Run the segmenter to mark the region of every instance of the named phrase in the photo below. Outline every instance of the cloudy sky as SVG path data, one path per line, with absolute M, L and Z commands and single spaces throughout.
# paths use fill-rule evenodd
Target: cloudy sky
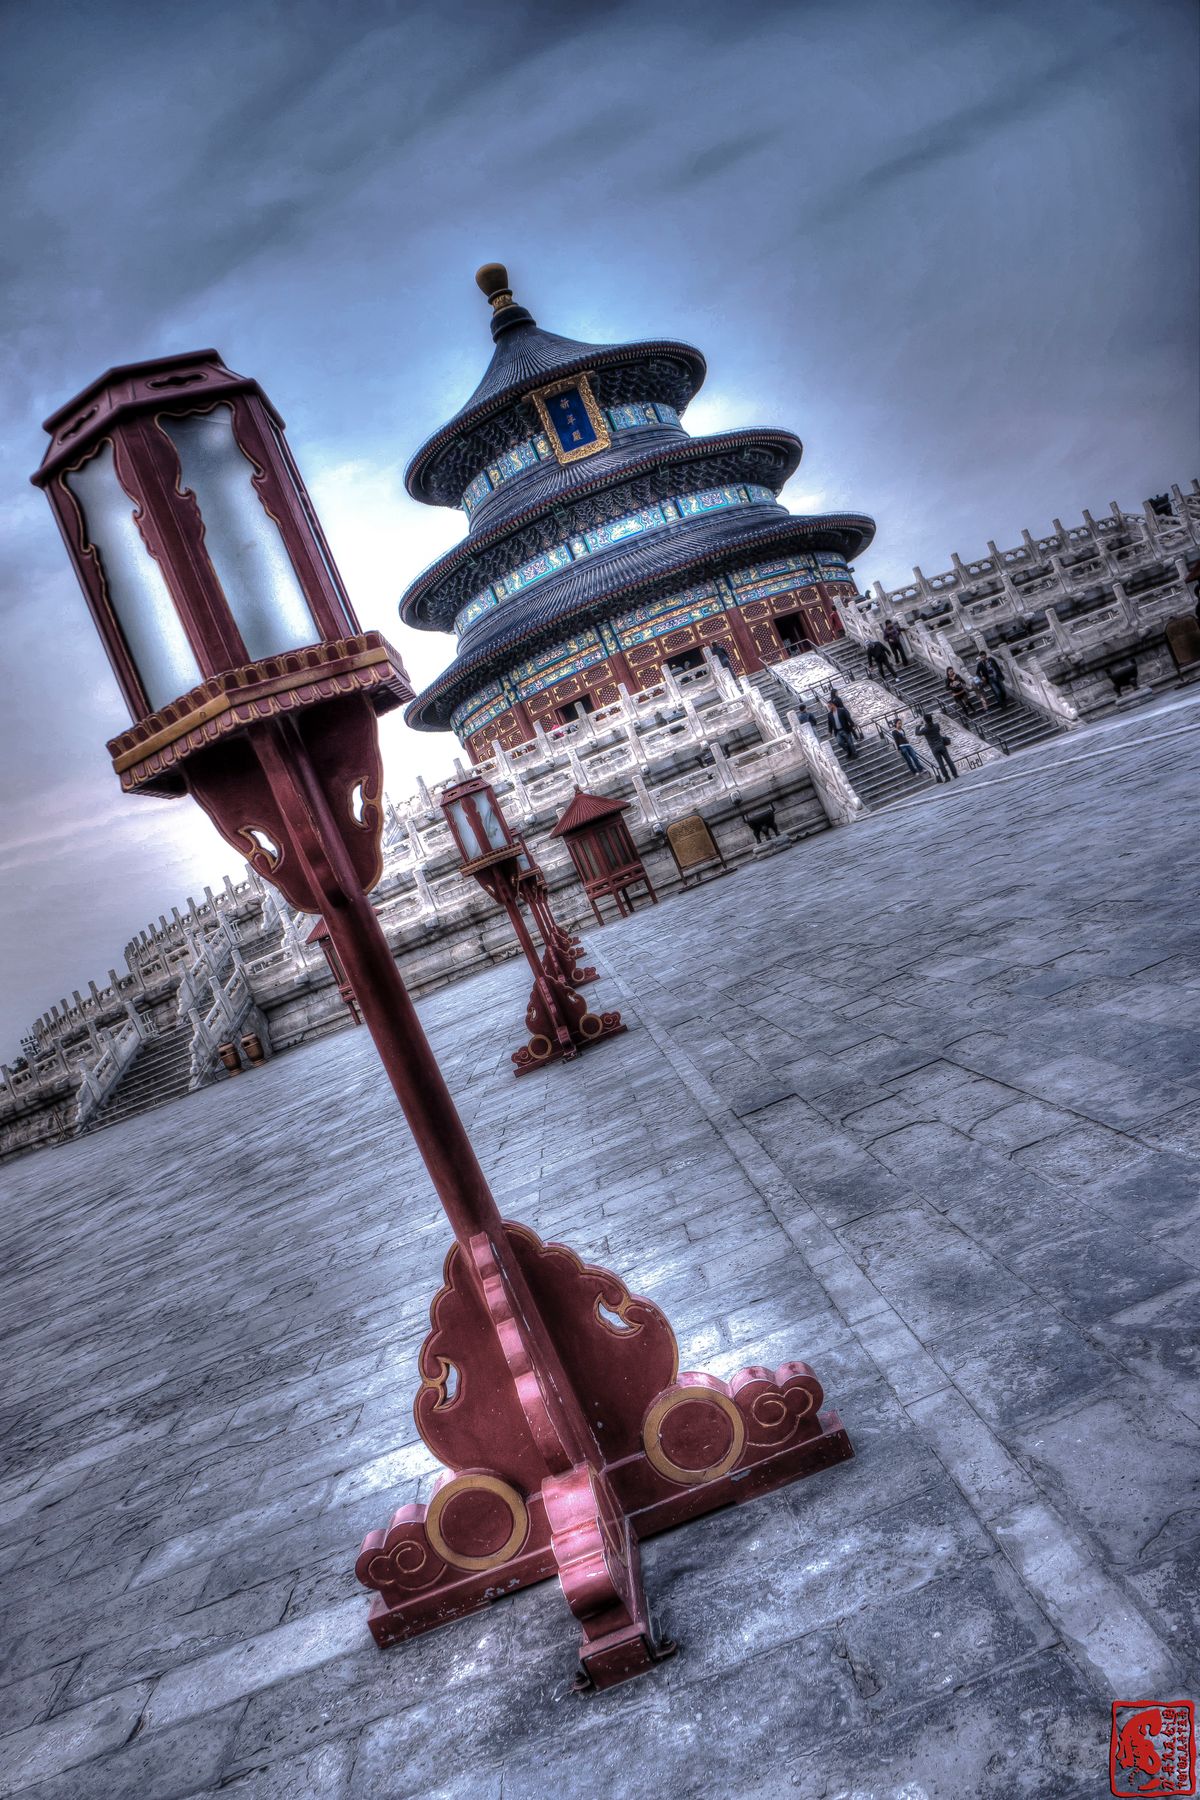
M 449 641 L 399 627 L 394 605 L 407 580 L 462 534 L 460 517 L 408 501 L 400 477 L 411 450 L 471 391 L 490 353 L 485 306 L 471 279 L 482 260 L 507 261 L 519 297 L 550 330 L 603 341 L 665 334 L 696 342 L 709 358 L 709 381 L 687 417 L 693 431 L 768 422 L 797 430 L 807 456 L 783 497 L 799 511 L 846 505 L 876 517 L 879 535 L 858 573 L 890 584 L 1063 518 L 1141 500 L 1197 473 L 1197 16 L 1191 0 L 755 0 L 392 3 L 373 0 L 216 0 L 210 5 L 10 0 L 0 14 L 4 375 L 0 393 L 0 588 L 5 656 L 0 837 L 1 1061 L 36 1013 L 115 964 L 136 928 L 234 867 L 229 852 L 191 804 L 122 799 L 103 746 L 127 718 L 41 495 L 28 486 L 46 413 L 111 364 L 214 344 L 233 368 L 258 376 L 280 410 L 364 624 L 387 630 L 422 684 L 449 660 Z M 456 745 L 389 725 L 385 742 L 389 791 L 447 770 Z

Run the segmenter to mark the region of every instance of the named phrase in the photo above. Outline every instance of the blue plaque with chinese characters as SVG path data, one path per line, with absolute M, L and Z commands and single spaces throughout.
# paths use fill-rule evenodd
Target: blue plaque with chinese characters
M 562 464 L 591 455 L 608 447 L 611 440 L 606 418 L 596 403 L 587 375 L 581 375 L 571 380 L 566 380 L 532 395 L 555 458 Z
M 568 387 L 552 397 L 546 404 L 552 431 L 562 451 L 569 453 L 596 442 L 597 436 L 579 387 Z

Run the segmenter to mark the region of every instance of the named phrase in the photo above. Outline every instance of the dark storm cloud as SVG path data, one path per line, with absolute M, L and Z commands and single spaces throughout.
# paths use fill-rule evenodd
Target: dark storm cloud
M 225 852 L 187 808 L 121 800 L 101 749 L 124 716 L 41 498 L 25 482 L 41 451 L 40 418 L 109 364 L 211 343 L 262 381 L 282 410 L 365 623 L 390 631 L 421 682 L 450 658 L 447 643 L 397 626 L 394 601 L 408 580 L 461 533 L 459 521 L 409 503 L 400 484 L 404 461 L 473 388 L 492 346 L 470 272 L 482 260 L 508 260 L 520 296 L 549 328 L 599 341 L 663 335 L 697 341 L 710 363 L 694 426 L 776 423 L 800 430 L 808 450 L 785 498 L 802 511 L 842 505 L 877 516 L 879 536 L 860 573 L 893 581 L 1082 509 L 1131 502 L 1196 472 L 1196 17 L 1180 0 L 1006 0 L 839 0 L 609 4 L 217 0 L 204 7 L 50 0 L 0 9 L 0 163 L 6 174 L 0 253 L 5 333 L 0 378 L 0 596 L 8 676 L 0 749 L 7 778 L 3 860 L 8 966 L 0 1058 L 31 1015 L 107 968 L 133 930 L 224 870 Z M 416 766 L 439 773 L 454 745 L 388 727 L 388 782 L 403 794 Z
M 910 179 L 967 156 L 998 135 L 1063 101 L 1075 86 L 1087 87 L 1098 65 L 1130 46 L 1137 34 L 1131 27 L 1115 30 L 1077 56 L 1052 59 L 1039 69 L 1015 71 L 1010 83 L 983 100 L 975 101 L 914 134 L 912 141 L 896 154 L 867 169 L 837 196 L 837 207 L 873 201 Z
M 757 132 L 737 136 L 720 143 L 700 149 L 683 159 L 676 169 L 664 180 L 664 187 L 670 190 L 685 191 L 729 172 L 745 161 L 761 152 L 771 141 L 771 137 Z

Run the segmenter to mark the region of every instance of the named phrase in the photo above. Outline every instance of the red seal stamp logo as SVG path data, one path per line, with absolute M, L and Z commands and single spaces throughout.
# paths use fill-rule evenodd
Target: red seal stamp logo
M 1135 1800 L 1142 1796 L 1193 1796 L 1196 1792 L 1196 1770 L 1194 1704 L 1191 1700 L 1113 1702 L 1110 1750 L 1110 1789 L 1119 1800 Z

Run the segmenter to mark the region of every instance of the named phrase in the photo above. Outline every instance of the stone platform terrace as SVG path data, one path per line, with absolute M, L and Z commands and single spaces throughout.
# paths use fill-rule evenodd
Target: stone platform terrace
M 575 1626 L 552 1583 L 386 1654 L 373 1648 L 351 1566 L 362 1534 L 429 1486 L 429 1463 L 409 1416 L 415 1358 L 448 1236 L 363 1031 L 349 1033 L 4 1172 L 3 1459 L 0 1470 L 0 1792 L 42 1800 L 161 1800 L 219 1792 L 230 1800 L 751 1796 L 1063 1797 L 1107 1794 L 1108 1702 L 1200 1691 L 1200 950 L 1196 947 L 1200 709 L 1195 696 L 994 767 L 589 936 L 631 1032 L 569 1066 L 513 1082 L 506 1068 L 524 988 L 513 964 L 434 996 L 421 1007 L 505 1208 L 623 1275 L 670 1311 L 687 1365 L 727 1374 L 746 1361 L 811 1359 L 858 1446 L 855 1462 L 647 1545 L 647 1586 L 679 1658 L 607 1697 L 569 1695 Z

